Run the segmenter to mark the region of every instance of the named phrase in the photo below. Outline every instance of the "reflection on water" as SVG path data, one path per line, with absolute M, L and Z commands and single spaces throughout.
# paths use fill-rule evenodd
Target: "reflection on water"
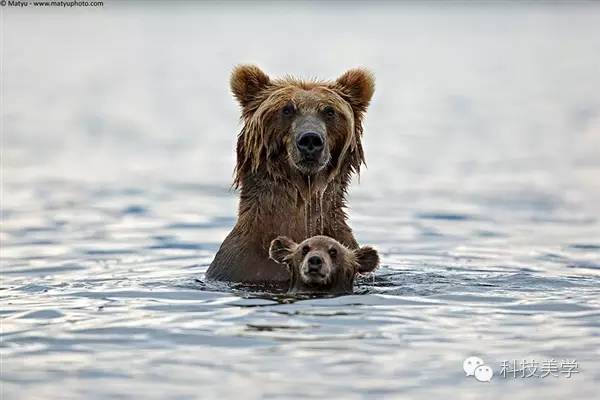
M 436 399 L 453 392 L 454 397 L 499 398 L 509 390 L 512 398 L 573 396 L 591 399 L 600 376 L 600 178 L 599 8 L 593 4 L 561 5 L 379 5 L 368 8 L 340 4 L 242 8 L 240 4 L 220 8 L 207 6 L 145 7 L 108 2 L 101 10 L 3 10 L 5 30 L 3 66 L 4 122 L 2 157 L 2 387 L 4 398 L 183 398 L 228 396 L 261 397 L 402 397 Z M 384 264 L 376 275 L 357 281 L 355 296 L 296 298 L 280 293 L 205 282 L 202 277 L 218 246 L 235 221 L 237 194 L 230 189 L 238 112 L 227 86 L 229 70 L 238 62 L 256 62 L 273 75 L 288 73 L 333 78 L 351 66 L 366 65 L 376 73 L 378 88 L 366 122 L 365 148 L 369 167 L 352 186 L 349 213 L 359 242 L 377 246 Z M 503 379 L 496 374 L 489 385 L 465 378 L 461 363 L 469 355 L 479 356 L 498 373 L 502 360 L 577 359 L 581 371 L 573 378 Z

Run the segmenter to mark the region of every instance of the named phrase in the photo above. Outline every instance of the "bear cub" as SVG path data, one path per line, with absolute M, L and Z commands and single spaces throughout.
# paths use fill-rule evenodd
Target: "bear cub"
M 323 236 L 314 236 L 305 240 L 299 244 L 284 236 L 279 236 L 271 242 L 269 252 L 270 258 L 279 263 L 287 266 L 290 277 L 289 293 L 332 294 L 353 294 L 353 282 L 357 273 L 365 274 L 373 271 L 379 265 L 379 257 L 377 251 L 371 247 L 365 246 L 352 251 L 331 237 Z

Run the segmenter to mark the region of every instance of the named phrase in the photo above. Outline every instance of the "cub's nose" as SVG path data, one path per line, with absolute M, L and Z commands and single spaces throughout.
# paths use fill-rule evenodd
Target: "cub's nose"
M 322 266 L 323 262 L 322 258 L 319 256 L 314 255 L 310 257 L 307 261 L 308 271 L 310 273 L 315 273 L 319 272 Z
M 298 149 L 302 155 L 311 157 L 315 157 L 319 155 L 323 150 L 324 146 L 324 142 L 323 137 L 319 134 L 315 132 L 305 132 L 298 137 L 296 144 Z

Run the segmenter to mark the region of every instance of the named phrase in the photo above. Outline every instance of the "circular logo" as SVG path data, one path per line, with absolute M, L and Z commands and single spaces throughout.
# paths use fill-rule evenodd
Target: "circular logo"
M 483 360 L 478 357 L 472 356 L 467 358 L 466 358 L 463 363 L 463 369 L 465 372 L 467 377 L 468 376 L 473 376 L 476 369 L 478 367 L 484 364 Z
M 0 0 L 0 5 L 3 6 L 7 5 L 6 4 L 6 0 L 2 0 L 1 2 Z
M 474 374 L 475 377 L 478 381 L 483 382 L 490 382 L 492 378 L 493 374 L 493 372 L 492 368 L 486 365 L 481 365 L 475 369 Z

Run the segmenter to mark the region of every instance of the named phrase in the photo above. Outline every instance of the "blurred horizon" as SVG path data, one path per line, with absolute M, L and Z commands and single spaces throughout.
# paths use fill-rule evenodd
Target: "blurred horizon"
M 170 24 L 164 26 L 164 11 L 160 6 L 124 8 L 107 1 L 103 8 L 52 9 L 47 18 L 37 18 L 46 11 L 4 8 L 4 163 L 7 168 L 19 167 L 19 174 L 27 174 L 29 164 L 49 163 L 43 171 L 55 177 L 87 172 L 110 181 L 117 171 L 104 165 L 106 157 L 113 158 L 121 179 L 131 174 L 148 178 L 158 172 L 179 178 L 182 170 L 189 179 L 207 178 L 199 169 L 211 168 L 220 181 L 231 179 L 234 152 L 229 151 L 209 166 L 199 161 L 209 149 L 232 149 L 239 127 L 239 111 L 228 87 L 229 71 L 239 63 L 255 63 L 272 76 L 290 75 L 333 79 L 351 67 L 364 66 L 374 71 L 377 82 L 376 93 L 366 119 L 365 139 L 369 169 L 378 165 L 368 154 L 390 148 L 384 143 L 393 136 L 408 139 L 394 144 L 399 157 L 408 157 L 420 148 L 416 140 L 445 143 L 451 152 L 463 152 L 447 140 L 449 135 L 458 135 L 458 143 L 467 140 L 474 151 L 493 152 L 498 160 L 528 157 L 513 144 L 518 144 L 524 151 L 543 150 L 554 159 L 559 152 L 565 156 L 598 146 L 599 95 L 595 88 L 599 63 L 596 27 L 600 8 L 584 1 L 571 8 L 562 3 L 470 3 L 438 8 L 438 2 L 386 4 L 365 8 L 351 1 L 351 7 L 312 6 L 291 16 L 287 7 L 214 8 L 203 3 L 194 3 L 201 13 L 181 14 L 176 6 Z M 157 165 L 131 160 L 141 144 L 155 157 Z M 360 35 L 338 30 L 337 24 L 346 27 L 356 23 L 357 12 L 365 15 Z M 89 153 L 85 160 L 79 157 L 83 147 L 103 156 L 98 159 Z M 163 168 L 185 155 L 177 171 Z M 482 120 L 494 120 L 494 126 L 480 126 Z M 270 20 L 270 24 L 255 24 L 258 18 Z M 513 135 L 521 136 L 518 141 L 501 139 Z M 200 167 L 194 175 L 186 167 Z M 206 37 L 219 37 L 219 41 L 205 41 Z M 580 135 L 574 141 L 568 131 Z M 434 159 L 429 168 L 438 168 Z

